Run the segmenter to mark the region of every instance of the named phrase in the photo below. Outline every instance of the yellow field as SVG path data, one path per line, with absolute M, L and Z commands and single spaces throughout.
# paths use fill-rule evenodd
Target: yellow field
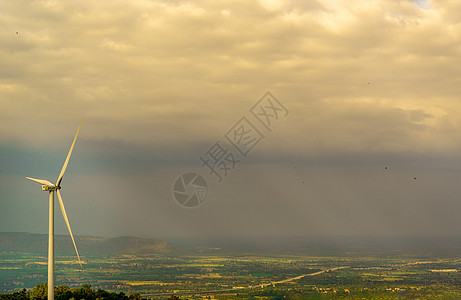
M 123 281 L 123 283 L 131 286 L 135 286 L 152 285 L 159 285 L 161 286 L 166 285 L 170 285 L 174 283 L 166 283 L 158 281 Z

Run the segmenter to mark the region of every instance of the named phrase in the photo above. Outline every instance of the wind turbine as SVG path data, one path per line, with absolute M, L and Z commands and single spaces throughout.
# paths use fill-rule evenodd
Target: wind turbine
M 49 231 L 48 254 L 48 300 L 54 300 L 54 193 L 56 192 L 59 202 L 62 214 L 68 229 L 81 267 L 82 265 L 78 251 L 75 242 L 71 229 L 69 221 L 66 213 L 61 195 L 59 190 L 61 189 L 61 183 L 72 153 L 83 119 L 82 118 L 76 134 L 68 154 L 61 171 L 58 177 L 56 184 L 53 184 L 47 180 L 37 179 L 26 177 L 26 179 L 36 182 L 42 185 L 42 191 L 49 191 Z

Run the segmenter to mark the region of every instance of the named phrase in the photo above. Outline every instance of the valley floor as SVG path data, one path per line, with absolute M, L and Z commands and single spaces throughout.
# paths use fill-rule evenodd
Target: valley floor
M 138 293 L 147 298 L 158 299 L 167 299 L 173 294 L 184 299 L 200 299 L 204 298 L 227 299 L 374 299 L 461 299 L 461 258 L 399 253 L 385 253 L 366 255 L 350 252 L 346 255 L 336 256 L 315 256 L 299 251 L 295 254 L 278 254 L 247 252 L 204 251 L 181 255 L 161 255 L 143 256 L 125 255 L 114 257 L 84 257 L 83 270 L 73 257 L 60 256 L 56 260 L 56 285 L 66 285 L 74 289 L 88 283 L 94 288 L 130 294 Z M 9 293 L 23 288 L 30 289 L 40 283 L 46 282 L 47 266 L 46 257 L 23 253 L 1 252 L 0 257 L 0 293 Z

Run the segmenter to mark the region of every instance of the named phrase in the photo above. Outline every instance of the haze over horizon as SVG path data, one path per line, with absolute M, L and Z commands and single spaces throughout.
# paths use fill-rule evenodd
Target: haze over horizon
M 62 194 L 74 235 L 112 236 L 125 235 L 158 238 L 231 238 L 358 235 L 381 236 L 459 236 L 461 203 L 461 83 L 461 3 L 457 1 L 363 0 L 354 1 L 334 0 L 184 1 L 180 0 L 94 1 L 64 2 L 50 0 L 0 2 L 0 223 L 0 231 L 48 233 L 48 195 L 24 176 L 56 181 L 82 116 L 84 121 L 62 185 Z M 219 183 L 202 164 L 201 157 L 244 116 L 256 124 L 265 137 Z M 186 172 L 199 172 L 207 181 L 209 190 L 206 202 L 198 208 L 184 209 L 173 199 L 172 191 L 176 178 Z M 249 110 L 269 90 L 290 113 L 274 122 L 270 132 L 254 120 Z M 67 234 L 60 212 L 56 211 L 55 234 Z

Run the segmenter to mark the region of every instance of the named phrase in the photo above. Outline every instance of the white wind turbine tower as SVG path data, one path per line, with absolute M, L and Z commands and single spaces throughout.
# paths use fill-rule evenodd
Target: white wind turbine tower
M 53 184 L 47 180 L 37 179 L 26 177 L 26 179 L 36 182 L 42 185 L 42 191 L 49 191 L 49 231 L 48 254 L 48 300 L 54 300 L 54 191 L 57 194 L 62 214 L 72 239 L 73 244 L 75 248 L 79 263 L 82 267 L 82 265 L 69 222 L 64 206 L 62 198 L 60 192 L 61 187 L 60 185 L 70 159 L 71 154 L 77 138 L 83 119 L 83 117 L 76 134 L 66 159 L 56 183 L 57 184 Z

